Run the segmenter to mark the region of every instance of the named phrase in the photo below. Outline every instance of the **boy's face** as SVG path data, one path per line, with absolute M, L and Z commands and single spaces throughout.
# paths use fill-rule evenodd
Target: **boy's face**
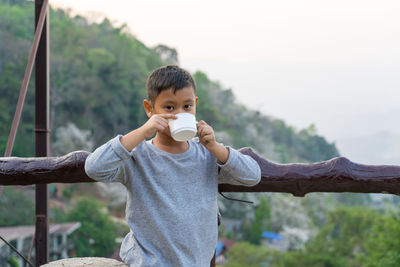
M 162 91 L 156 98 L 152 106 L 152 111 L 151 109 L 152 114 L 158 114 L 169 113 L 173 114 L 184 113 L 190 113 L 196 116 L 196 104 L 198 99 L 195 95 L 194 89 L 190 86 L 191 87 L 185 87 L 176 91 L 175 94 L 172 89 Z
M 173 89 L 165 90 L 160 93 L 156 98 L 153 104 L 149 101 L 145 100 L 144 104 L 145 110 L 149 118 L 155 114 L 162 114 L 169 113 L 173 114 L 184 113 L 190 113 L 196 116 L 196 106 L 198 98 L 196 96 L 193 87 L 189 86 L 178 90 L 174 93 Z M 169 128 L 168 130 L 167 130 L 169 135 Z

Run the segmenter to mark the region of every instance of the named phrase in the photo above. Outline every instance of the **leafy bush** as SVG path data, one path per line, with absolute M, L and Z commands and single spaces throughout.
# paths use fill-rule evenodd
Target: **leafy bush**
M 81 222 L 81 227 L 76 230 L 71 236 L 78 257 L 106 256 L 113 252 L 116 246 L 115 239 L 117 236 L 115 226 L 109 214 L 102 211 L 104 210 L 104 206 L 94 199 L 88 198 L 83 198 L 77 202 L 74 208 L 66 217 L 66 221 L 74 221 Z
M 34 200 L 32 196 L 29 196 L 22 191 L 10 186 L 7 186 L 3 188 L 0 197 L 0 226 L 5 226 L 32 225 L 35 219 Z
M 270 260 L 273 253 L 266 247 L 262 246 L 258 246 L 245 242 L 239 242 L 232 246 L 229 250 L 226 255 L 227 259 L 227 263 L 223 265 L 226 267 L 244 267 L 242 266 L 251 267 L 260 267 L 269 266 L 268 263 Z

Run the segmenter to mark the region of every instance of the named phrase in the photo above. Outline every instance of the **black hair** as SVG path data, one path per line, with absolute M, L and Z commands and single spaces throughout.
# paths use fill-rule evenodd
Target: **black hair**
M 192 87 L 196 93 L 196 86 L 193 78 L 189 72 L 183 69 L 176 65 L 167 65 L 158 68 L 153 71 L 149 76 L 146 82 L 147 96 L 153 105 L 156 98 L 163 90 L 173 89 L 174 93 L 178 90 L 187 87 Z

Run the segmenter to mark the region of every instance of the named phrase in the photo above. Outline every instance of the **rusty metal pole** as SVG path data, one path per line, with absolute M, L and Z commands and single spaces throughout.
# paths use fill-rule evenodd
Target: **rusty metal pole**
M 49 156 L 49 145 L 50 141 L 49 124 L 49 13 L 47 9 L 47 15 L 44 24 L 35 61 L 35 153 L 36 157 L 45 157 Z M 36 249 L 35 258 L 36 266 L 40 266 L 48 262 L 49 256 L 49 252 L 48 250 L 49 244 L 48 202 L 48 188 L 47 184 L 41 184 L 36 186 L 36 215 L 35 219 L 36 235 L 35 245 Z M 35 0 L 35 29 L 37 27 L 41 10 L 43 5 L 44 0 Z

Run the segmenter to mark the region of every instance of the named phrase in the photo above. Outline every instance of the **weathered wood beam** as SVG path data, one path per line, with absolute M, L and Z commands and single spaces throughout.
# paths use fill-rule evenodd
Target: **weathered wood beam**
M 355 163 L 344 157 L 339 157 L 326 161 L 307 164 L 301 164 L 297 163 L 289 164 L 278 164 L 267 160 L 259 156 L 250 148 L 241 148 L 240 152 L 250 156 L 256 160 L 261 168 L 262 181 L 256 186 L 252 187 L 233 186 L 225 184 L 220 186 L 220 191 L 225 192 L 282 192 L 291 193 L 295 196 L 304 196 L 308 193 L 315 192 L 344 192 L 367 193 L 388 193 L 400 195 L 400 166 L 382 165 L 366 165 Z
M 244 154 L 249 155 L 257 161 L 261 168 L 262 181 L 256 186 L 252 187 L 235 186 L 224 184 L 219 186 L 220 191 L 225 192 L 283 192 L 290 193 L 296 196 L 303 196 L 311 192 L 347 192 L 370 193 L 388 193 L 400 195 L 400 166 L 380 165 L 365 165 L 352 162 L 346 158 L 341 157 L 321 162 L 306 164 L 295 163 L 291 164 L 277 164 L 261 157 L 248 147 L 238 150 Z M 89 152 L 81 151 L 75 151 L 64 156 L 58 157 L 32 158 L 18 158 L 14 157 L 0 158 L 0 185 L 25 185 L 51 183 L 66 183 L 95 182 L 86 175 L 83 166 Z
M 29 158 L 7 157 L 0 158 L 0 185 L 27 185 L 38 184 L 61 183 L 95 182 L 87 176 L 84 170 L 84 164 L 89 152 L 83 151 L 76 151 L 60 157 L 43 157 Z

